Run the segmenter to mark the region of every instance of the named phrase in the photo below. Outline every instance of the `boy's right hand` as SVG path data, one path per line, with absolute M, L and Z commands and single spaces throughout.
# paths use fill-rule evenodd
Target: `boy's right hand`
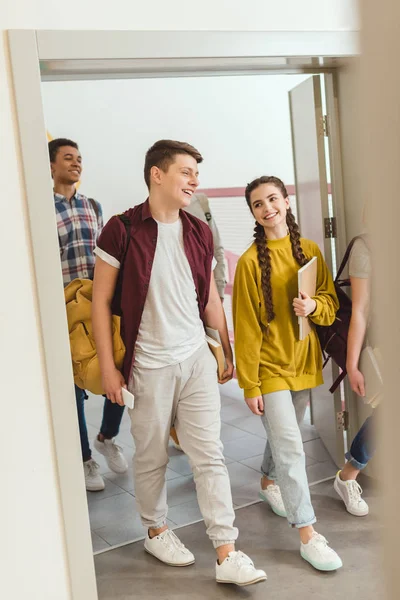
M 121 372 L 114 367 L 114 368 L 109 371 L 107 371 L 103 374 L 102 379 L 103 388 L 106 396 L 112 403 L 116 403 L 122 406 L 124 406 L 121 389 L 123 387 L 127 387 L 123 376 Z
M 257 415 L 263 415 L 264 411 L 264 405 L 262 396 L 257 396 L 259 397 L 251 398 L 245 398 L 245 400 L 248 406 L 253 413 Z

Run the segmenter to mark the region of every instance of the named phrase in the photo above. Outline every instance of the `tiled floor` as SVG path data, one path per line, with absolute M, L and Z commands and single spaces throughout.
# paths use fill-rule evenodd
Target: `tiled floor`
M 260 476 L 259 472 L 265 444 L 265 432 L 259 417 L 252 415 L 243 401 L 242 393 L 238 388 L 236 380 L 221 386 L 222 416 L 222 424 L 221 437 L 230 478 L 234 505 L 238 507 L 257 500 Z M 124 476 L 110 472 L 103 456 L 93 450 L 93 456 L 100 466 L 106 485 L 104 492 L 87 492 L 94 553 L 99 552 L 116 545 L 125 543 L 141 537 L 145 534 L 136 509 L 133 475 L 131 467 Z M 195 486 L 186 455 L 170 447 L 170 460 L 167 472 L 167 479 L 170 527 L 188 524 L 201 518 L 196 498 Z M 336 469 L 310 421 L 308 416 L 302 427 L 302 432 L 307 462 L 307 472 L 310 483 L 335 475 Z M 102 398 L 91 396 L 86 404 L 86 417 L 91 441 L 97 435 L 102 413 Z M 117 440 L 130 464 L 134 453 L 134 443 L 130 431 L 130 422 L 127 412 L 122 421 L 120 433 Z

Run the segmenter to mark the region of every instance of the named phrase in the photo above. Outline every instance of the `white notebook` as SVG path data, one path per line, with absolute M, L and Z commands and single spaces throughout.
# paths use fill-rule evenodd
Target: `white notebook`
M 313 257 L 308 263 L 299 269 L 298 274 L 298 295 L 300 298 L 300 291 L 301 291 L 311 297 L 316 295 L 317 266 L 317 257 Z M 310 332 L 312 328 L 308 317 L 298 317 L 299 331 L 299 339 L 304 340 Z

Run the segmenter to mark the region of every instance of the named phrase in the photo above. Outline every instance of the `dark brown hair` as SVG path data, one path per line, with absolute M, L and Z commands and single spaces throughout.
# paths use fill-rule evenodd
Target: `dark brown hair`
M 48 142 L 48 146 L 50 162 L 54 164 L 58 152 L 61 147 L 69 146 L 74 148 L 79 151 L 79 148 L 77 143 L 69 139 L 65 138 L 58 138 L 52 140 Z
M 254 230 L 254 238 L 257 248 L 258 261 L 261 271 L 261 282 L 263 294 L 267 312 L 268 322 L 271 322 L 275 317 L 272 294 L 271 283 L 271 264 L 270 251 L 264 229 L 260 224 L 256 222 Z M 300 232 L 290 207 L 287 211 L 286 220 L 289 232 L 292 249 L 292 254 L 299 265 L 303 266 L 307 261 L 300 244 Z M 285 185 L 279 178 L 272 176 L 263 176 L 254 180 L 248 184 L 245 190 L 245 197 L 250 210 L 253 214 L 250 198 L 252 192 L 262 184 L 271 184 L 277 188 L 284 198 L 288 198 L 288 194 Z
M 171 140 L 159 140 L 148 150 L 145 157 L 144 174 L 144 179 L 149 190 L 150 188 L 150 171 L 153 166 L 156 166 L 166 172 L 171 164 L 173 163 L 176 155 L 181 154 L 186 154 L 192 156 L 198 164 L 202 162 L 203 158 L 199 151 L 188 143 Z

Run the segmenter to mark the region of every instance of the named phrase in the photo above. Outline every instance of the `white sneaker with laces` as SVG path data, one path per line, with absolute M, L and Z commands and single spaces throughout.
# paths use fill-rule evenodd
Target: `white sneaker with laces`
M 235 584 L 239 586 L 244 586 L 254 584 L 266 580 L 268 575 L 262 570 L 256 569 L 253 562 L 247 555 L 240 551 L 231 551 L 225 560 L 220 564 L 216 562 L 216 579 L 217 583 L 224 583 Z
M 168 565 L 173 566 L 182 567 L 190 565 L 195 562 L 195 557 L 184 545 L 174 533 L 174 532 L 168 529 L 151 539 L 147 534 L 144 544 L 145 550 L 162 562 Z
M 84 474 L 85 480 L 86 490 L 91 491 L 101 491 L 105 489 L 105 485 L 104 481 L 99 472 L 99 465 L 92 459 L 83 463 L 84 469 Z
M 261 489 L 259 493 L 260 499 L 268 503 L 275 514 L 282 517 L 287 517 L 287 515 L 283 502 L 280 489 L 278 485 L 274 484 L 269 484 L 266 489 Z
M 99 440 L 98 440 L 97 436 L 94 442 L 94 446 L 98 452 L 105 456 L 108 466 L 111 470 L 119 474 L 125 473 L 128 468 L 128 464 L 123 454 L 122 448 L 115 443 L 115 438 L 109 439 L 105 439 L 104 442 Z
M 327 540 L 321 535 L 314 531 L 313 535 L 307 544 L 301 543 L 300 551 L 302 558 L 308 562 L 316 569 L 322 571 L 332 571 L 341 568 L 343 564 L 339 556 L 333 549 L 329 547 Z
M 355 516 L 366 516 L 369 512 L 368 504 L 361 498 L 362 489 L 356 480 L 351 480 L 343 481 L 340 477 L 340 470 L 336 476 L 334 483 L 334 489 L 343 501 L 346 507 L 346 510 L 351 514 Z

